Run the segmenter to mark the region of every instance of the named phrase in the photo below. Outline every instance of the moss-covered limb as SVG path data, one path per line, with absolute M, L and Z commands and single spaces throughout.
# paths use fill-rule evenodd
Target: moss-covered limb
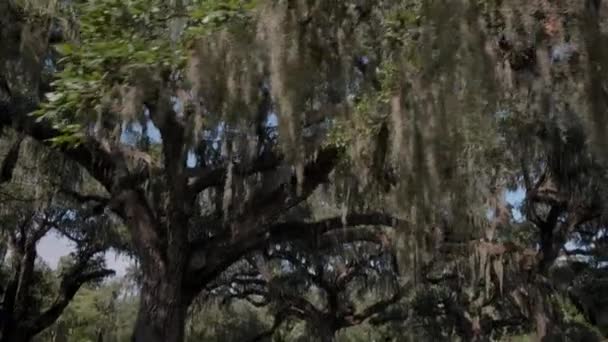
M 9 205 L 5 202 L 2 216 L 3 222 L 11 222 L 17 226 L 3 227 L 3 233 L 9 236 L 12 267 L 6 271 L 10 276 L 4 296 L 2 309 L 4 318 L 0 327 L 2 341 L 29 341 L 43 330 L 52 325 L 59 317 L 82 285 L 98 282 L 115 272 L 106 268 L 100 256 L 112 242 L 107 238 L 108 232 L 100 232 L 108 227 L 108 217 L 92 215 L 86 211 L 54 205 L 49 205 L 43 208 L 35 207 L 33 203 L 12 204 L 15 209 L 7 214 L 6 210 Z M 36 245 L 54 229 L 67 236 L 80 238 L 74 240 L 78 250 L 69 257 L 64 258 L 63 270 L 58 273 L 57 285 L 54 279 L 49 279 L 51 271 L 38 260 Z M 92 234 L 91 230 L 98 230 Z

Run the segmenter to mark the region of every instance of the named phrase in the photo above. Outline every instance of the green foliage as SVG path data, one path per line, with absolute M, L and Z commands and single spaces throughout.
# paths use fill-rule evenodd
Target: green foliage
M 403 330 L 397 333 L 388 326 L 377 326 L 366 324 L 347 329 L 338 333 L 336 339 L 339 342 L 358 342 L 381 341 L 403 341 L 407 334 Z
M 243 301 L 238 301 L 227 304 L 222 304 L 215 302 L 206 303 L 197 310 L 192 310 L 187 328 L 187 341 L 192 342 L 203 341 L 232 342 L 243 341 L 264 331 L 268 328 L 271 323 L 271 318 L 265 315 L 264 311 L 257 310 Z
M 25 309 L 30 312 L 35 313 L 40 312 L 49 307 L 54 299 L 53 295 L 56 291 L 59 285 L 54 273 L 47 264 L 40 260 L 36 264 L 35 269 L 32 275 L 32 282 L 36 286 L 32 286 L 28 295 L 30 299 L 29 306 Z
M 247 22 L 250 18 L 250 13 L 257 5 L 258 0 L 229 0 L 225 1 L 209 0 L 196 0 L 188 10 L 190 17 L 191 24 L 188 25 L 185 37 L 187 41 L 194 39 L 233 22 Z
M 398 75 L 398 71 L 394 64 L 387 62 L 378 67 L 378 80 L 381 87 L 364 93 L 359 97 L 354 100 L 354 106 L 352 116 L 345 118 L 338 118 L 334 121 L 325 143 L 325 144 L 341 148 L 351 147 L 356 141 L 375 140 L 383 125 L 387 123 L 387 118 L 390 112 L 390 100 L 397 86 Z M 365 153 L 373 153 L 374 151 L 366 149 Z M 363 151 L 355 151 L 359 154 Z M 350 155 L 355 159 L 357 157 Z M 376 146 L 372 144 L 369 146 Z
M 401 47 L 408 44 L 411 44 L 412 39 L 417 39 L 419 33 L 416 28 L 420 27 L 423 17 L 422 7 L 423 1 L 404 1 L 401 7 L 392 11 L 383 22 L 384 28 L 384 38 L 390 46 L 396 46 Z
M 575 306 L 570 299 L 562 295 L 558 294 L 551 297 L 555 305 L 560 311 L 560 317 L 562 317 L 562 321 L 557 329 L 550 333 L 554 338 L 558 336 L 564 341 L 599 341 L 603 340 L 602 335 L 598 328 L 587 321 L 580 309 Z
M 37 342 L 50 342 L 60 334 L 69 341 L 88 342 L 98 342 L 100 335 L 104 341 L 119 342 L 129 341 L 137 313 L 137 299 L 127 291 L 121 279 L 97 286 L 88 286 L 82 288 L 64 312 L 59 320 L 43 334 L 37 338 Z
M 535 336 L 528 334 L 525 334 L 521 335 L 511 336 L 506 339 L 506 341 L 511 342 L 531 342 L 535 341 Z
M 588 325 L 583 315 L 578 308 L 576 308 L 572 302 L 567 298 L 561 295 L 556 295 L 552 297 L 555 302 L 557 307 L 562 311 L 561 313 L 566 323 L 579 323 L 583 324 Z
M 83 141 L 92 124 L 102 117 L 107 121 L 109 116 L 115 119 L 120 112 L 119 94 L 121 85 L 141 83 L 151 75 L 164 75 L 183 69 L 187 60 L 190 41 L 233 20 L 244 20 L 255 2 L 237 0 L 223 1 L 199 0 L 184 8 L 175 7 L 162 0 L 103 0 L 89 1 L 75 5 L 79 34 L 76 40 L 55 45 L 55 50 L 63 57 L 58 61 L 60 70 L 52 84 L 53 92 L 47 94 L 47 101 L 33 114 L 41 120 L 49 120 L 62 134 L 51 140 L 58 145 L 77 145 Z

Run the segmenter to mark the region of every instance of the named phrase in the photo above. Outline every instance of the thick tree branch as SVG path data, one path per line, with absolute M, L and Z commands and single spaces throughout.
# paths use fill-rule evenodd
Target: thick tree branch
M 284 184 L 272 193 L 262 197 L 254 197 L 251 202 L 245 205 L 247 212 L 231 220 L 229 227 L 225 227 L 224 233 L 209 240 L 193 242 L 190 246 L 191 253 L 189 264 L 190 271 L 199 275 L 190 279 L 198 279 L 194 284 L 189 284 L 189 292 L 198 293 L 202 288 L 202 283 L 218 276 L 223 270 L 254 249 L 261 247 L 270 236 L 270 232 L 273 222 L 290 209 L 304 201 L 321 184 L 327 181 L 339 158 L 339 151 L 333 148 L 329 148 L 319 152 L 316 158 L 305 167 L 304 180 L 300 187 L 300 193 L 296 195 L 298 186 L 297 177 L 293 176 L 290 183 Z M 196 268 L 197 260 L 205 260 L 204 270 Z
M 8 318 L 3 324 L 2 331 L 8 331 L 5 324 L 9 325 L 8 330 L 23 332 L 28 336 L 33 336 L 49 326 L 58 318 L 81 286 L 85 283 L 102 278 L 114 273 L 110 270 L 100 268 L 94 256 L 104 250 L 104 245 L 95 240 L 91 245 L 81 241 L 78 252 L 74 258 L 74 262 L 62 275 L 59 292 L 50 308 L 39 314 L 30 311 L 31 289 L 34 284 L 32 276 L 35 271 L 34 264 L 36 257 L 36 244 L 52 227 L 57 228 L 64 219 L 67 211 L 48 209 L 43 213 L 34 211 L 23 219 L 19 229 L 19 237 L 15 236 L 14 252 L 19 262 L 13 271 L 13 276 L 3 304 L 3 313 Z
M 570 235 L 584 224 L 601 217 L 601 212 L 599 208 L 577 207 L 568 208 L 560 206 L 553 206 L 550 211 L 545 221 L 539 226 L 541 235 L 541 247 L 542 257 L 539 264 L 541 272 L 547 272 L 559 255 L 560 252 L 564 247 Z M 560 223 L 559 217 L 567 213 L 567 218 Z
M 221 186 L 225 183 L 228 171 L 228 167 L 225 162 L 222 165 L 213 167 L 204 167 L 193 169 L 189 169 L 187 173 L 189 180 L 188 192 L 195 195 L 209 188 L 214 187 Z M 264 153 L 251 165 L 234 164 L 233 171 L 236 175 L 244 177 L 256 174 L 257 173 L 270 171 L 276 169 L 282 161 L 282 158 L 276 155 L 269 153 Z
M 4 191 L 0 191 L 0 200 L 3 202 L 13 201 L 14 202 L 20 202 L 30 204 L 34 202 L 39 200 L 39 198 L 31 197 L 32 198 L 20 197 L 15 195 L 9 192 Z
M 395 227 L 405 221 L 380 213 L 358 214 L 354 213 L 343 217 L 330 218 L 316 222 L 286 222 L 256 229 L 256 234 L 237 240 L 218 240 L 214 239 L 196 242 L 192 244 L 191 271 L 193 275 L 189 279 L 197 280 L 215 278 L 222 270 L 253 250 L 262 248 L 269 243 L 275 243 L 295 239 L 310 239 L 318 237 L 328 232 L 341 229 L 345 237 L 350 234 L 350 238 L 353 242 L 358 238 L 363 238 L 377 242 L 385 241 L 384 236 L 370 231 L 359 231 L 352 233 L 344 233 L 345 223 L 347 223 L 346 227 L 367 226 L 384 226 Z M 194 263 L 197 257 L 206 261 L 202 269 L 197 269 Z M 200 291 L 198 285 L 192 284 L 192 291 Z M 327 241 L 333 241 L 329 237 Z
M 55 322 L 59 317 L 80 288 L 84 284 L 92 281 L 99 280 L 112 275 L 116 272 L 112 271 L 114 270 L 103 269 L 75 275 L 71 275 L 64 278 L 61 283 L 60 288 L 60 292 L 50 308 L 49 308 L 30 323 L 29 328 L 33 335 L 37 334 Z
M 88 139 L 82 144 L 75 147 L 62 146 L 56 148 L 69 158 L 80 165 L 85 169 L 107 189 L 111 191 L 114 187 L 117 180 L 117 159 L 121 159 L 121 156 L 115 153 L 110 153 L 97 142 L 92 139 Z M 36 122 L 34 118 L 27 115 L 29 113 L 22 113 L 17 117 L 6 112 L 0 112 L 0 126 L 11 126 L 18 132 L 26 135 L 51 147 L 50 139 L 61 135 L 61 132 L 54 129 L 46 122 Z
M 12 145 L 7 154 L 3 160 L 0 166 L 0 184 L 8 182 L 12 179 L 14 171 L 18 162 L 20 149 L 23 141 L 23 136 L 19 135 L 16 141 Z
M 316 237 L 331 232 L 337 237 L 343 233 L 346 239 L 350 233 L 355 240 L 358 233 L 362 238 L 369 237 L 365 230 L 355 231 L 348 229 L 349 227 L 366 226 L 375 226 L 396 227 L 404 221 L 387 214 L 379 213 L 353 213 L 342 217 L 333 217 L 314 222 L 307 222 L 295 221 L 279 223 L 270 227 L 268 230 L 270 240 L 278 242 L 288 239 L 307 238 L 312 236 Z M 331 237 L 329 233 L 326 237 Z
M 115 212 L 127 223 L 133 244 L 137 252 L 143 267 L 150 267 L 150 272 L 157 272 L 164 271 L 158 268 L 166 266 L 166 251 L 164 247 L 165 242 L 163 237 L 166 232 L 156 218 L 145 197 L 142 191 L 134 190 L 126 190 L 114 198 L 111 203 L 110 208 Z
M 60 192 L 80 202 L 95 202 L 108 205 L 110 201 L 110 198 L 98 195 L 92 194 L 84 194 L 77 191 L 72 190 L 63 188 L 65 189 L 60 189 Z
M 292 221 L 283 222 L 268 226 L 263 231 L 264 234 L 262 244 L 270 241 L 275 243 L 293 239 L 302 239 L 315 238 L 332 231 L 336 231 L 334 235 L 344 234 L 345 237 L 352 236 L 351 240 L 355 240 L 358 233 L 362 238 L 370 236 L 363 230 L 354 233 L 350 228 L 360 226 L 375 226 L 396 227 L 403 224 L 407 224 L 406 221 L 396 218 L 388 214 L 373 212 L 375 213 L 352 213 L 342 217 L 333 217 L 314 222 Z M 211 247 L 215 241 L 205 240 L 194 241 L 191 246 L 193 250 L 205 249 Z M 374 236 L 371 240 L 376 241 L 378 236 Z M 329 239 L 332 235 L 324 235 Z
M 266 289 L 258 288 L 249 288 L 239 291 L 224 298 L 224 302 L 225 302 L 231 299 L 241 299 L 245 300 L 255 307 L 264 307 L 270 303 L 270 295 Z M 259 301 L 253 298 L 256 297 L 262 298 Z
M 98 268 L 90 262 L 94 256 L 103 250 L 103 246 L 100 243 L 80 251 L 75 258 L 75 263 L 67 270 L 63 273 L 58 293 L 53 303 L 48 309 L 32 320 L 28 329 L 36 334 L 52 324 L 61 314 L 65 308 L 73 298 L 82 285 L 93 281 L 100 280 L 115 273 L 112 269 Z
M 381 313 L 386 311 L 388 307 L 396 303 L 403 298 L 405 290 L 398 288 L 394 294 L 390 297 L 384 300 L 379 301 L 366 308 L 360 313 L 345 317 L 344 321 L 346 323 L 344 327 L 352 326 L 361 324 L 367 320 L 371 320 L 375 317 Z

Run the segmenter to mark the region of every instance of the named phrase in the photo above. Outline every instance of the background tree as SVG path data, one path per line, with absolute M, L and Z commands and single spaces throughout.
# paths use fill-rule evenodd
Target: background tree
M 11 138 L 10 134 L 6 133 L 0 147 L 8 147 L 3 156 L 5 161 L 12 158 L 11 153 L 21 156 L 10 162 L 10 170 L 0 187 L 1 209 L 0 213 L 2 222 L 1 233 L 4 250 L 1 261 L 2 275 L 2 291 L 0 335 L 3 341 L 28 341 L 56 321 L 82 285 L 99 281 L 112 274 L 111 270 L 106 269 L 103 255 L 111 244 L 114 220 L 85 205 L 81 207 L 70 202 L 63 192 L 78 183 L 77 177 L 67 181 L 71 169 L 65 165 L 60 172 L 48 175 L 46 171 L 65 162 L 55 154 L 41 149 L 38 144 L 22 137 Z M 61 271 L 53 272 L 38 256 L 37 247 L 40 241 L 52 233 L 71 241 L 75 249 L 69 256 Z
M 406 289 L 399 282 L 395 258 L 390 252 L 388 246 L 383 245 L 383 233 L 376 232 L 375 237 L 379 239 L 375 241 L 368 235 L 367 241 L 336 242 L 324 247 L 295 243 L 273 245 L 263 253 L 255 255 L 239 264 L 234 265 L 234 270 L 220 277 L 218 285 L 210 290 L 210 295 L 223 297 L 225 302 L 236 299 L 246 300 L 256 307 L 270 307 L 270 314 L 274 314 L 274 321 L 270 328 L 251 339 L 257 341 L 269 338 L 288 321 L 303 320 L 312 334 L 323 341 L 333 341 L 338 331 L 370 321 L 374 324 L 383 324 L 390 320 L 386 314 L 389 307 L 399 301 Z
M 88 240 L 81 240 L 69 264 L 60 274 L 57 289 L 53 289 L 53 283 L 45 285 L 45 278 L 44 266 L 36 266 L 37 253 L 36 246 L 39 240 L 54 227 L 70 224 L 79 219 L 70 215 L 64 210 L 54 210 L 50 208 L 43 211 L 18 212 L 13 222 L 17 226 L 8 228 L 9 249 L 10 279 L 3 285 L 2 318 L 2 339 L 8 341 L 28 341 L 35 335 L 50 326 L 60 315 L 81 286 L 86 283 L 103 279 L 114 272 L 104 268 L 103 259 L 99 259 L 99 254 L 107 248 L 99 241 L 99 237 Z M 89 227 L 83 229 L 104 229 L 98 222 L 88 222 Z M 3 224 L 12 225 L 5 215 Z M 86 225 L 87 223 L 78 222 L 77 225 Z
M 36 341 L 58 341 L 61 335 L 64 341 L 66 341 L 116 342 L 129 340 L 135 320 L 137 308 L 137 296 L 131 291 L 129 283 L 125 278 L 112 279 L 112 281 L 100 284 L 92 284 L 83 288 L 75 297 L 58 321 L 41 336 Z

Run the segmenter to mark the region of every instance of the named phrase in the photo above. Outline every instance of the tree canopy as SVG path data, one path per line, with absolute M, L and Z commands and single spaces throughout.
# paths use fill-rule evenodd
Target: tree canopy
M 608 66 L 605 27 L 608 9 L 602 0 L 571 1 L 267 0 L 8 0 L 0 4 L 0 138 L 7 146 L 0 160 L 0 195 L 12 200 L 35 196 L 17 210 L 6 200 L 0 209 L 11 214 L 34 213 L 13 239 L 12 250 L 30 264 L 15 269 L 20 278 L 34 276 L 35 244 L 51 227 L 79 246 L 71 266 L 81 271 L 62 302 L 62 312 L 84 282 L 110 274 L 95 256 L 111 248 L 136 258 L 137 317 L 133 323 L 132 341 L 184 341 L 195 336 L 211 338 L 204 322 L 194 322 L 203 311 L 238 307 L 244 318 L 240 339 L 296 339 L 294 331 L 304 329 L 320 340 L 355 339 L 345 328 L 366 330 L 377 338 L 401 340 L 405 338 L 487 340 L 532 335 L 538 340 L 599 340 L 608 325 L 601 295 L 606 276 L 606 98 L 603 73 Z M 52 156 L 32 174 L 19 171 L 29 145 Z M 108 324 L 93 324 L 96 330 L 78 336 L 120 339 Z M 8 217 L 1 222 L 9 237 L 15 224 Z M 27 341 L 43 329 L 23 328 Z M 5 291 L 2 310 L 15 297 Z M 87 285 L 87 291 L 107 291 L 104 286 Z M 16 248 L 18 237 L 32 252 Z M 117 304 L 118 293 L 107 300 Z

